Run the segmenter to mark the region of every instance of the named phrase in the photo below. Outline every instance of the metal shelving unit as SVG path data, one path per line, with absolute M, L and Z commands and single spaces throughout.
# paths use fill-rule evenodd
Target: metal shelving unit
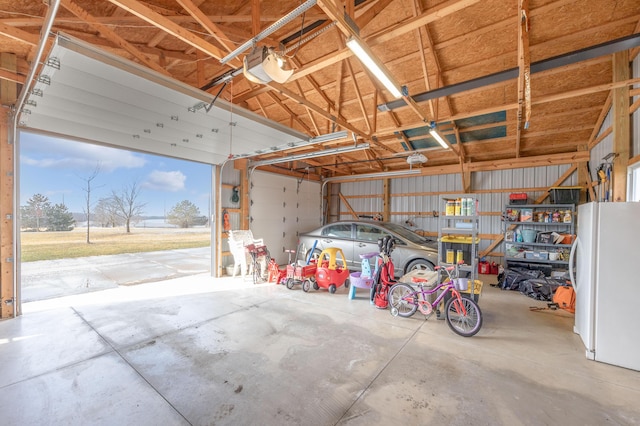
M 503 210 L 504 257 L 506 265 L 515 264 L 523 266 L 527 264 L 534 264 L 547 265 L 553 269 L 567 269 L 569 265 L 569 254 L 572 240 L 575 235 L 575 224 L 576 220 L 574 204 L 547 204 L 523 205 L 507 204 Z M 533 241 L 519 241 L 516 237 L 518 232 L 522 232 L 528 230 L 547 234 L 554 232 L 571 236 L 567 242 L 556 244 L 552 241 L 542 242 L 537 239 Z M 511 212 L 516 209 L 520 215 L 516 218 Z M 559 257 L 552 260 L 552 253 L 558 253 Z M 522 211 L 526 211 L 526 220 L 523 220 Z M 553 217 L 553 213 L 558 213 L 557 221 Z M 534 257 L 527 257 L 527 253 L 533 253 Z M 564 221 L 568 213 L 570 221 Z
M 463 251 L 464 264 L 460 266 L 459 272 L 468 272 L 467 276 L 472 284 L 477 279 L 478 261 L 479 227 L 478 202 L 476 197 L 470 194 L 440 196 L 441 204 L 444 208 L 439 215 L 438 224 L 438 240 L 439 262 L 441 266 L 449 266 L 458 262 L 458 249 Z M 453 259 L 450 253 L 447 257 L 447 250 L 453 250 Z M 459 211 L 455 205 L 459 199 L 460 204 Z M 450 205 L 453 201 L 454 205 L 452 210 Z

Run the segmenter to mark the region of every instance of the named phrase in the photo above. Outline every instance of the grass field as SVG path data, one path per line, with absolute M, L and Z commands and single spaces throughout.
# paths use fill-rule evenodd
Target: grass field
M 210 228 L 191 228 L 187 229 L 169 228 L 131 228 L 131 233 L 127 234 L 124 228 L 97 228 L 90 228 L 90 245 L 86 241 L 86 228 L 78 228 L 68 232 L 21 232 L 21 250 L 22 262 L 71 258 L 90 256 L 170 250 L 175 249 L 206 247 L 210 245 Z

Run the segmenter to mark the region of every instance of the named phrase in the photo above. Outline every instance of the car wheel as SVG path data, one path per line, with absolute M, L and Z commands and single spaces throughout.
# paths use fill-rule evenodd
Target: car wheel
M 416 270 L 430 271 L 434 271 L 434 265 L 428 261 L 423 259 L 416 259 L 409 263 L 406 269 L 406 273 Z

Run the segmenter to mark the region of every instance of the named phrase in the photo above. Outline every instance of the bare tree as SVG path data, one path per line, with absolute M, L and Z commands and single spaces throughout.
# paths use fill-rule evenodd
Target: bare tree
M 86 243 L 90 245 L 90 235 L 91 213 L 91 201 L 92 181 L 97 178 L 101 167 L 100 162 L 97 162 L 95 167 L 93 171 L 86 177 L 81 179 L 86 182 L 86 187 L 82 188 L 85 193 L 85 201 L 86 203 L 83 209 L 87 219 Z
M 146 203 L 140 203 L 138 199 L 141 190 L 136 180 L 132 184 L 125 186 L 120 194 L 118 194 L 114 191 L 112 191 L 112 198 L 117 208 L 118 215 L 124 220 L 126 228 L 126 232 L 130 234 L 130 224 L 133 219 L 143 214 L 143 209 Z
M 95 206 L 93 215 L 97 223 L 99 223 L 103 227 L 114 227 L 122 223 L 118 215 L 118 208 L 112 197 L 105 198 L 100 198 Z

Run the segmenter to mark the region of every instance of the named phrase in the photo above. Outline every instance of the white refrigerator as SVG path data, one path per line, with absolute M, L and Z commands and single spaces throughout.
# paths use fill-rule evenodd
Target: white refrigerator
M 611 202 L 603 203 L 593 202 L 578 206 L 577 238 L 571 254 L 570 265 L 577 265 L 572 280 L 576 293 L 576 306 L 574 331 L 579 334 L 585 346 L 587 358 L 614 365 L 640 371 L 640 202 Z

